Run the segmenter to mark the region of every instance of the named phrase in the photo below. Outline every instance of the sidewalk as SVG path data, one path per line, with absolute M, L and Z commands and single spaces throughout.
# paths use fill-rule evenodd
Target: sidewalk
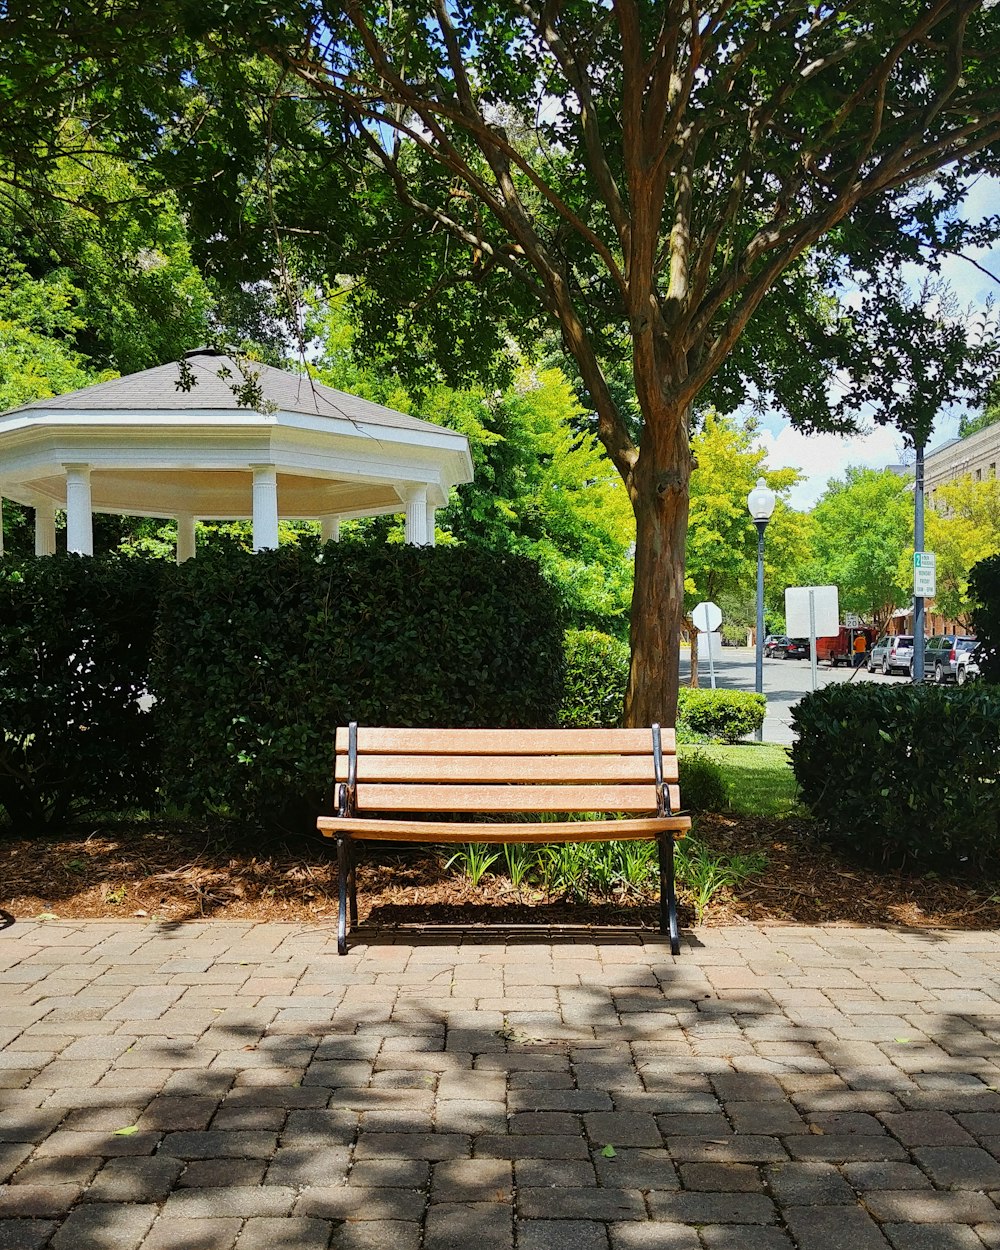
M 709 929 L 686 935 L 677 961 L 657 936 L 379 938 L 338 959 L 333 929 L 231 922 L 183 924 L 27 921 L 0 933 L 0 1183 L 0 1250 L 763 1250 L 962 1250 L 1000 1246 L 1000 935 L 792 927 Z

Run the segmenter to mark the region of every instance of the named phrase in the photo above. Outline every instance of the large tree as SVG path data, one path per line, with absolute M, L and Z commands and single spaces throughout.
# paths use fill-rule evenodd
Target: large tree
M 848 316 L 817 293 L 836 290 L 846 266 L 868 270 L 962 246 L 962 224 L 953 214 L 968 180 L 993 160 L 1000 135 L 1000 31 L 994 4 L 977 0 L 850 0 L 838 5 L 767 0 L 515 0 L 511 3 L 246 0 L 158 6 L 105 0 L 8 4 L 0 38 L 23 51 L 8 61 L 7 100 L 30 109 L 30 122 L 7 135 L 26 167 L 50 141 L 67 96 L 96 98 L 91 124 L 151 160 L 164 160 L 211 194 L 191 197 L 216 246 L 235 235 L 243 258 L 249 236 L 277 229 L 282 275 L 293 250 L 318 256 L 390 242 L 362 264 L 374 341 L 393 340 L 402 303 L 419 309 L 423 343 L 459 359 L 501 339 L 504 322 L 544 319 L 556 323 L 593 406 L 601 442 L 628 490 L 638 526 L 626 722 L 670 718 L 674 706 L 690 474 L 689 423 L 696 402 L 731 406 L 750 390 L 769 395 L 805 427 L 833 422 L 826 382 L 833 365 L 863 377 L 869 362 L 853 340 Z M 631 361 L 641 421 L 639 437 L 621 410 L 608 377 L 623 355 Z M 459 286 L 478 287 L 478 301 L 462 300 Z

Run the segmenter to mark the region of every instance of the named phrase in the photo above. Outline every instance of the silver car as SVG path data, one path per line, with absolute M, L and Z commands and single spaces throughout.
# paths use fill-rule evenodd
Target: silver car
M 885 675 L 895 672 L 908 673 L 913 654 L 913 636 L 905 635 L 883 635 L 874 645 L 868 655 L 867 666 L 869 673 L 874 672 L 878 668 Z

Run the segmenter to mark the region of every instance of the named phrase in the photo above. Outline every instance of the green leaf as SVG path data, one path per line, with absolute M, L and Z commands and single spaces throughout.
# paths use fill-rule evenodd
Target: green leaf
M 617 1157 L 617 1153 L 615 1149 L 612 1145 L 608 1144 L 603 1149 L 601 1152 L 602 1157 L 612 1159 Z
M 136 1134 L 138 1130 L 136 1126 L 133 1125 L 120 1128 L 114 1131 L 114 1135 L 123 1136 L 130 1136 Z

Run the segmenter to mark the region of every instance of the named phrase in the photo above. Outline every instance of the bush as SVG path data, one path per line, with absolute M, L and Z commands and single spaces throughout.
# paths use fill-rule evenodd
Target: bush
M 678 695 L 677 731 L 679 739 L 712 740 L 733 743 L 756 731 L 762 726 L 766 708 L 766 698 L 762 695 L 744 690 L 681 688 Z
M 628 679 L 630 658 L 628 645 L 597 631 L 570 630 L 565 633 L 565 693 L 559 715 L 559 725 L 574 728 L 621 727 L 625 692 Z
M 724 810 L 728 804 L 728 789 L 721 767 L 702 751 L 695 750 L 685 752 L 678 757 L 680 794 L 683 809 L 698 812 L 710 811 L 717 812 Z
M 921 866 L 966 862 L 994 868 L 1000 841 L 1000 786 L 997 779 L 1000 756 L 1000 693 L 987 686 L 950 687 L 837 683 L 805 696 L 793 711 L 792 723 L 798 739 L 792 748 L 792 764 L 804 801 L 826 828 L 829 841 L 844 845 L 865 859 L 900 865 L 908 861 Z
M 150 657 L 159 587 L 166 565 L 117 556 L 55 556 L 0 563 L 0 804 L 19 833 L 61 822 L 71 815 L 149 805 L 155 795 L 157 782 L 155 732 L 157 714 L 143 709 L 138 700 L 148 690 Z
M 969 575 L 969 593 L 975 604 L 972 616 L 973 632 L 982 644 L 979 662 L 982 679 L 989 684 L 1000 685 L 1000 554 L 986 558 L 974 566 Z
M 563 682 L 562 629 L 557 596 L 530 560 L 461 548 L 372 547 L 305 543 L 268 552 L 210 551 L 174 570 L 162 602 L 154 687 L 162 707 L 166 791 L 169 799 L 194 812 L 219 809 L 256 823 L 291 829 L 313 829 L 316 815 L 330 803 L 334 730 L 349 721 L 410 726 L 549 726 L 556 723 Z

